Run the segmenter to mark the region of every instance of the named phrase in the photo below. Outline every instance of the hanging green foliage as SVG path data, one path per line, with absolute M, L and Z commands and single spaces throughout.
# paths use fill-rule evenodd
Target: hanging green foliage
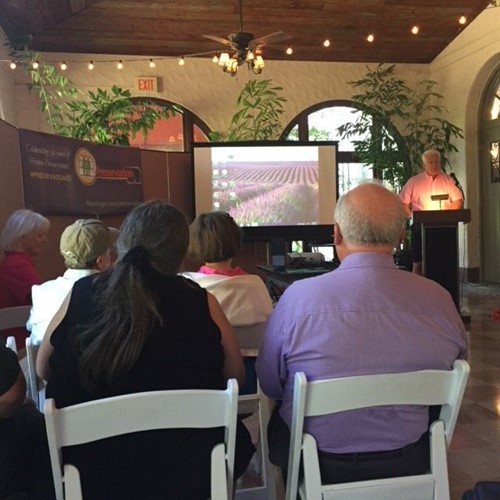
M 70 80 L 59 73 L 54 66 L 43 61 L 39 53 L 26 51 L 14 51 L 10 54 L 23 68 L 29 78 L 28 89 L 38 94 L 40 106 L 53 133 L 73 138 L 99 143 L 122 145 L 129 145 L 131 139 L 140 131 L 145 137 L 159 119 L 172 117 L 181 110 L 172 105 L 161 105 L 146 99 L 139 102 L 133 99 L 129 90 L 125 90 L 113 85 L 110 91 L 99 89 L 85 93 L 76 88 Z

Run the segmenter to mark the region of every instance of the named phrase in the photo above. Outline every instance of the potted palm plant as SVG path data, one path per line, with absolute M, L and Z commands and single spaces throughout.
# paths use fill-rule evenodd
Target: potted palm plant
M 462 130 L 443 117 L 447 112 L 446 108 L 441 104 L 443 97 L 434 90 L 436 82 L 426 79 L 419 81 L 413 88 L 397 75 L 396 66 L 380 64 L 374 69 L 369 68 L 365 76 L 360 80 L 349 82 L 358 92 L 351 97 L 360 112 L 355 120 L 341 126 L 338 130 L 343 139 L 357 137 L 352 141 L 360 162 L 374 169 L 374 177 L 382 178 L 399 191 L 409 178 L 421 169 L 421 154 L 427 149 L 433 148 L 440 151 L 444 168 L 449 162 L 447 156 L 451 151 L 458 151 L 453 140 L 463 137 Z

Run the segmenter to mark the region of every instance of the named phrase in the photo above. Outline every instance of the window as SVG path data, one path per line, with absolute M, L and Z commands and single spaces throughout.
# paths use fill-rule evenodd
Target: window
M 185 108 L 176 104 L 176 107 L 181 110 L 176 115 L 169 118 L 158 120 L 155 125 L 145 137 L 142 133 L 138 133 L 135 138 L 130 138 L 130 145 L 144 149 L 148 149 L 166 151 L 190 151 L 192 142 L 208 142 L 209 127 L 202 120 L 193 113 Z M 139 103 L 145 100 L 151 101 L 161 105 L 170 104 L 175 104 L 164 100 L 151 98 L 133 98 L 134 102 Z
M 327 140 L 338 141 L 339 145 L 338 152 L 338 195 L 340 196 L 362 181 L 373 177 L 372 170 L 358 162 L 354 150 L 353 140 L 362 138 L 341 139 L 337 132 L 338 127 L 346 122 L 354 120 L 358 111 L 353 107 L 351 101 L 329 101 L 312 106 L 305 110 L 294 119 L 285 129 L 282 135 L 283 140 L 300 140 L 304 141 Z

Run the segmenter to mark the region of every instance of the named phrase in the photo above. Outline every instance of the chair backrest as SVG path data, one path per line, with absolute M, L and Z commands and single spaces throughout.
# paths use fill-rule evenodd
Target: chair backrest
M 6 346 L 17 354 L 17 345 L 16 340 L 14 336 L 8 336 L 6 340 Z
M 36 372 L 36 360 L 40 346 L 40 344 L 33 343 L 31 337 L 26 337 L 26 351 L 28 374 L 28 394 L 35 403 L 38 409 L 43 409 L 40 404 L 39 391 L 39 384 L 43 383 L 38 376 Z
M 45 415 L 49 448 L 57 500 L 64 500 L 63 486 L 74 489 L 74 484 L 68 483 L 79 474 L 71 474 L 67 478 L 63 472 L 61 448 L 65 446 L 73 446 L 115 436 L 148 430 L 184 428 L 225 428 L 224 443 L 217 445 L 212 453 L 212 498 L 230 498 L 232 489 L 238 400 L 238 385 L 235 379 L 229 379 L 226 390 L 180 390 L 156 391 L 132 394 L 97 400 L 63 408 L 57 410 L 53 399 L 46 399 L 45 404 Z
M 29 317 L 31 309 L 31 305 L 24 306 L 19 306 L 0 309 L 0 330 L 2 330 L 19 327 L 25 327 Z
M 257 356 L 260 346 L 262 342 L 267 322 L 244 326 L 233 326 L 237 338 L 240 346 L 241 351 L 244 356 Z
M 436 446 L 440 446 L 437 435 L 442 427 L 442 453 L 438 457 L 446 462 L 445 442 L 449 446 L 453 434 L 469 371 L 469 364 L 463 360 L 456 360 L 452 370 L 429 370 L 401 373 L 381 374 L 322 380 L 308 382 L 303 372 L 295 373 L 293 409 L 286 496 L 287 500 L 295 499 L 297 494 L 300 460 L 304 442 L 314 440 L 311 436 L 303 434 L 304 417 L 320 416 L 349 410 L 386 405 L 441 405 L 441 411 L 434 439 Z M 320 481 L 319 468 L 311 477 L 316 482 Z M 304 470 L 309 466 L 304 456 Z M 371 494 L 365 490 L 364 496 L 372 498 Z M 447 474 L 444 466 L 444 471 L 447 486 Z M 433 443 L 431 439 L 431 456 Z M 338 485 L 340 490 L 344 485 Z M 352 496 L 344 498 L 358 498 Z

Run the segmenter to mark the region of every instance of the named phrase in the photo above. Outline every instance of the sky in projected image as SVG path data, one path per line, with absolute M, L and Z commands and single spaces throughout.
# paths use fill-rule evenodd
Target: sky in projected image
M 212 195 L 213 209 L 227 211 L 242 226 L 319 224 L 318 180 L 319 176 L 317 147 L 254 147 L 221 147 L 212 149 Z

